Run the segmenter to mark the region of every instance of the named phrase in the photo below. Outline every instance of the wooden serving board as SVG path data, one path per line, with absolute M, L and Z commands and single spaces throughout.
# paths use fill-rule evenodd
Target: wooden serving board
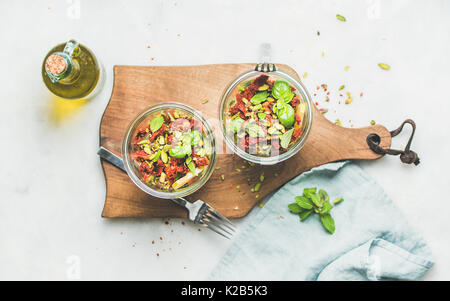
M 274 166 L 250 166 L 242 159 L 227 149 L 223 141 L 218 122 L 218 104 L 224 90 L 237 75 L 254 68 L 255 64 L 228 64 L 193 66 L 148 67 L 140 66 L 114 66 L 114 85 L 110 101 L 101 120 L 100 131 L 100 145 L 121 156 L 121 144 L 127 127 L 137 114 L 150 105 L 161 102 L 174 101 L 187 104 L 200 111 L 215 129 L 219 155 L 216 165 L 221 170 L 215 170 L 208 183 L 194 194 L 186 198 L 192 201 L 200 199 L 208 203 L 227 217 L 235 218 L 245 216 L 257 203 L 262 198 L 299 174 L 312 168 L 327 163 L 347 159 L 356 159 L 373 160 L 382 156 L 371 151 L 366 143 L 366 137 L 371 133 L 377 133 L 381 138 L 380 146 L 389 147 L 391 143 L 390 133 L 385 127 L 378 125 L 356 129 L 339 127 L 327 120 L 318 110 L 314 108 L 314 119 L 312 128 L 305 146 L 292 158 Z M 102 216 L 111 218 L 124 217 L 187 217 L 186 211 L 169 200 L 155 198 L 145 193 L 135 186 L 125 173 L 107 162 L 102 161 L 106 182 L 106 198 Z M 265 179 L 259 193 L 252 193 L 251 189 L 257 182 L 263 172 Z M 277 65 L 279 69 L 289 72 L 298 78 L 298 74 L 291 68 L 285 65 Z M 209 101 L 205 104 L 201 104 L 204 99 Z M 220 180 L 223 173 L 225 180 Z M 236 172 L 237 167 L 242 172 Z

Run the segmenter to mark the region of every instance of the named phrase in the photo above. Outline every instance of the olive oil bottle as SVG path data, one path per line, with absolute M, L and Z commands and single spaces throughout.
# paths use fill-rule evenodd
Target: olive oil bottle
M 74 40 L 71 40 L 66 43 L 59 44 L 51 50 L 45 57 L 42 67 L 42 72 L 43 80 L 48 89 L 54 94 L 59 97 L 67 99 L 88 99 L 94 97 L 100 88 L 102 72 L 101 67 L 91 50 Z

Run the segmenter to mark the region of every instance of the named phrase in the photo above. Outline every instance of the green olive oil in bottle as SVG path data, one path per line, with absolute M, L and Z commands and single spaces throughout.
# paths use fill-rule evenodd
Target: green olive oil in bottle
M 60 44 L 53 48 L 45 57 L 42 67 L 42 74 L 44 83 L 51 92 L 57 96 L 66 99 L 88 99 L 94 97 L 100 88 L 101 67 L 91 50 L 74 40 L 71 40 L 66 43 Z

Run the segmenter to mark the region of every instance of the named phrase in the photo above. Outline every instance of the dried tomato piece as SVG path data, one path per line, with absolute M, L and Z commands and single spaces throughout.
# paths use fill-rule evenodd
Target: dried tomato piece
M 165 132 L 167 127 L 165 126 L 167 125 L 163 124 L 160 129 L 153 133 L 151 137 L 149 138 L 150 142 L 153 142 L 157 137 Z
M 294 107 L 298 106 L 300 102 L 300 98 L 299 96 L 295 96 L 291 101 L 291 105 Z
M 202 157 L 199 156 L 195 154 L 193 155 L 194 159 L 194 162 L 197 167 L 205 166 L 209 165 L 209 161 L 207 157 L 206 156 Z
M 303 129 L 299 128 L 295 130 L 294 131 L 292 136 L 295 137 L 300 137 L 302 134 L 302 130 Z
M 133 160 L 141 162 L 145 160 L 148 160 L 149 158 L 149 154 L 148 154 L 143 150 L 139 150 L 135 152 L 133 156 Z
M 151 173 L 151 172 L 153 168 L 153 164 L 151 168 L 147 162 L 142 162 L 144 163 L 141 163 L 139 167 L 139 171 L 142 173 L 147 174 Z
M 267 81 L 269 77 L 266 75 L 261 75 L 255 79 L 252 83 L 252 85 L 254 85 L 258 87 L 259 87 L 265 84 Z

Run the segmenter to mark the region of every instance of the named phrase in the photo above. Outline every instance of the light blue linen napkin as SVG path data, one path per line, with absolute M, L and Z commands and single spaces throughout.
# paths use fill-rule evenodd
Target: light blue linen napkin
M 210 280 L 396 280 L 419 280 L 434 264 L 430 250 L 422 237 L 412 230 L 405 219 L 380 186 L 355 164 L 346 161 L 324 165 L 295 178 L 266 199 L 266 205 L 262 208 L 255 208 L 251 215 L 252 220 L 249 226 L 238 235 L 230 248 L 209 277 Z M 317 187 L 328 192 L 331 200 L 337 197 L 343 197 L 344 201 L 333 208 L 331 212 L 335 220 L 336 228 L 334 235 L 328 234 L 322 226 L 317 214 L 300 223 L 298 215 L 290 214 L 287 205 L 294 202 L 294 197 L 303 193 L 303 189 L 308 187 Z

